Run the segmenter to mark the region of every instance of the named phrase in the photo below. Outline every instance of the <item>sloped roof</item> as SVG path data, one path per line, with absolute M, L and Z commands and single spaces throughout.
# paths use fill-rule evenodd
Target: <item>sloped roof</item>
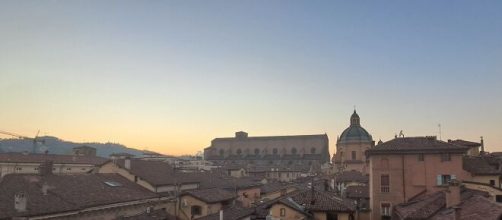
M 460 208 L 460 220 L 476 220 L 501 219 L 502 215 L 502 205 L 482 196 L 474 195 L 461 203 L 457 206 Z M 454 209 L 450 208 L 449 209 L 445 209 L 439 212 L 430 219 L 434 220 L 455 220 L 455 213 Z
M 481 143 L 468 141 L 460 139 L 456 139 L 458 140 L 448 140 L 449 143 L 455 144 L 463 146 L 472 147 L 480 147 L 481 145 Z
M 21 153 L 10 152 L 8 153 L 0 153 L 0 162 L 13 163 L 42 163 L 46 161 L 53 161 L 54 164 L 78 164 L 101 165 L 109 161 L 109 159 L 95 156 L 81 156 L 69 155 L 47 154 L 43 154 Z
M 313 211 L 328 211 L 347 212 L 351 212 L 355 210 L 355 207 L 342 199 L 338 197 L 333 193 L 327 192 L 321 192 L 317 190 L 303 190 L 291 196 L 292 200 L 298 204 L 304 206 L 306 210 Z
M 223 219 L 227 220 L 239 220 L 244 218 L 255 214 L 255 209 L 253 208 L 247 208 L 235 206 L 223 210 Z M 216 214 L 213 214 L 198 218 L 195 219 L 199 220 L 219 220 L 219 213 L 214 213 Z
M 400 204 L 394 207 L 394 213 L 399 216 L 403 219 L 430 219 L 436 214 L 445 210 L 446 202 L 446 195 L 444 191 L 440 191 L 430 194 L 423 194 L 414 198 L 409 202 Z M 481 197 L 485 197 L 489 196 L 488 193 L 481 191 L 468 189 L 463 187 L 461 189 L 461 204 L 470 199 L 477 196 Z
M 395 213 L 403 219 L 427 219 L 444 207 L 446 203 L 446 197 L 444 192 L 440 191 L 438 192 L 418 197 L 408 203 L 400 204 L 394 207 Z
M 454 153 L 465 153 L 468 149 L 468 147 L 458 145 L 445 142 L 437 139 L 433 136 L 434 137 L 412 137 L 396 138 L 378 145 L 366 151 L 367 155 L 380 154 L 396 154 L 419 153 L 441 153 L 445 152 Z
M 502 174 L 502 170 L 497 170 L 494 166 L 490 165 L 488 160 L 484 157 L 477 157 L 467 156 L 463 158 L 463 169 L 475 175 L 500 175 Z
M 217 188 L 211 188 L 209 189 L 190 190 L 185 192 L 184 191 L 183 195 L 189 195 L 194 197 L 204 202 L 209 203 L 213 203 L 231 200 L 237 197 L 236 196 L 236 195 L 226 190 L 221 189 Z
M 64 212 L 78 210 L 86 208 L 110 204 L 133 201 L 158 197 L 157 195 L 132 182 L 117 174 L 100 174 L 50 175 L 44 176 L 29 174 L 9 174 L 4 177 L 0 184 L 0 219 L 8 217 L 21 216 L 30 216 Z M 14 208 L 14 194 L 22 192 L 27 196 L 27 212 L 18 213 Z M 48 186 L 47 194 L 43 195 L 42 188 L 44 184 Z M 113 183 L 114 187 L 104 182 Z

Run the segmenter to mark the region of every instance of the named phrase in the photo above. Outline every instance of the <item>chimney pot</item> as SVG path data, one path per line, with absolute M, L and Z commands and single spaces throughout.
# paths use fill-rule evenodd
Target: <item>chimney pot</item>
M 124 162 L 124 166 L 126 170 L 127 169 L 130 170 L 131 168 L 131 159 L 130 158 L 126 158 Z

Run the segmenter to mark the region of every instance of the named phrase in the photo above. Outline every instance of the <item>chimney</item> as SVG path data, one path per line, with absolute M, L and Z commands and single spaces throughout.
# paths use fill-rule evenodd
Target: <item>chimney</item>
M 461 208 L 457 206 L 455 206 L 454 208 L 453 206 L 454 212 L 454 220 L 460 220 L 461 218 Z
M 17 212 L 24 212 L 26 211 L 27 201 L 27 195 L 23 192 L 19 192 L 14 195 L 14 207 Z
M 53 174 L 53 163 L 54 162 L 46 160 L 48 161 L 44 161 L 41 165 L 40 163 L 39 170 L 39 175 L 44 176 L 50 175 Z
M 452 179 L 449 183 L 448 188 L 446 191 L 446 208 L 448 208 L 453 207 L 457 205 L 461 202 L 460 187 L 460 181 L 456 180 L 457 179 Z
M 131 168 L 131 159 L 130 158 L 126 158 L 124 161 L 124 165 L 125 169 L 126 169 L 130 170 Z
M 224 219 L 223 216 L 223 211 L 222 208 L 219 212 L 219 220 L 223 220 Z
M 48 189 L 49 187 L 47 183 L 45 182 L 43 183 L 41 189 L 42 187 L 42 193 L 44 196 L 48 194 Z
M 481 142 L 480 140 L 481 146 L 481 152 L 483 152 L 484 154 L 485 150 L 484 147 L 484 143 L 483 136 L 481 136 Z

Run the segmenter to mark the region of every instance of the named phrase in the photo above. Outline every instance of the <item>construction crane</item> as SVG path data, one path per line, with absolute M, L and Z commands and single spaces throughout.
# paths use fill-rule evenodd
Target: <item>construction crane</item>
M 33 146 L 32 153 L 36 153 L 38 147 L 37 146 L 38 143 L 45 144 L 45 140 L 41 138 L 38 136 L 40 132 L 39 130 L 34 138 L 33 138 L 17 134 L 10 132 L 8 132 L 0 130 L 0 134 L 2 134 L 12 136 L 20 139 L 32 141 L 33 142 Z

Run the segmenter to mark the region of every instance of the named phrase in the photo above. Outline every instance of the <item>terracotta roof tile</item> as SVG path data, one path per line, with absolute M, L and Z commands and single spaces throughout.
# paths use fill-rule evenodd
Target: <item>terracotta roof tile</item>
M 394 153 L 398 154 L 407 153 L 415 153 L 428 152 L 439 153 L 446 152 L 459 153 L 463 153 L 467 151 L 468 147 L 453 144 L 438 140 L 434 137 L 406 137 L 404 138 L 396 138 L 378 145 L 366 151 L 368 155 L 386 153 L 384 154 Z
M 478 175 L 501 175 L 502 171 L 497 169 L 494 166 L 490 165 L 488 160 L 484 157 L 464 157 L 463 160 L 463 169 L 473 174 Z
M 9 174 L 4 177 L 0 184 L 0 219 L 6 217 L 39 215 L 69 211 L 78 210 L 90 207 L 116 203 L 132 201 L 157 197 L 157 195 L 126 179 L 117 174 L 89 174 L 67 175 L 51 175 L 45 176 L 21 174 Z M 14 208 L 14 195 L 20 192 L 24 192 L 27 197 L 27 212 L 17 212 Z M 47 194 L 43 195 L 42 186 L 44 185 L 48 186 Z M 111 186 L 104 182 L 110 182 L 118 186 Z
M 217 188 L 213 188 L 209 189 L 191 190 L 190 190 L 183 193 L 183 195 L 189 195 L 194 197 L 204 202 L 209 203 L 213 203 L 231 200 L 237 197 L 236 196 L 236 195 L 226 190 L 221 189 Z

